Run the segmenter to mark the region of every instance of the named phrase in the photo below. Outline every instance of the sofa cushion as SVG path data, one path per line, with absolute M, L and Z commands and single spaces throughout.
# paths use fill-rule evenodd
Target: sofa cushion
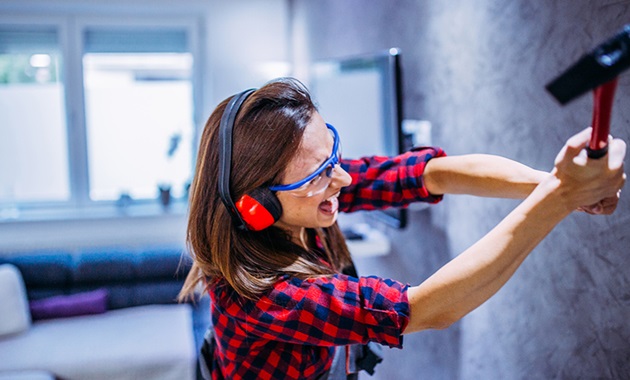
M 4 336 L 20 333 L 28 329 L 31 324 L 31 317 L 28 306 L 28 302 L 24 283 L 20 272 L 13 264 L 4 264 L 0 266 L 0 339 Z
M 181 249 L 165 247 L 155 247 L 145 249 L 138 254 L 138 265 L 144 269 L 138 272 L 138 278 L 145 280 L 160 279 L 170 278 L 174 280 L 182 281 L 186 276 L 192 264 L 191 258 Z
M 29 305 L 32 319 L 35 320 L 47 319 L 104 313 L 107 309 L 107 303 L 108 293 L 106 289 L 98 289 L 93 291 L 77 293 L 69 295 L 54 296 L 49 298 L 31 301 Z
M 93 248 L 84 250 L 81 254 L 75 256 L 74 282 L 77 284 L 102 283 L 112 283 L 117 282 L 122 283 L 136 281 L 138 269 L 136 263 L 138 259 L 136 252 L 119 248 L 111 248 L 103 249 Z
M 0 260 L 13 264 L 20 270 L 27 288 L 36 287 L 47 287 L 56 286 L 61 287 L 66 286 L 72 282 L 73 276 L 73 259 L 71 254 L 67 252 L 38 251 L 23 255 L 7 255 L 0 258 Z

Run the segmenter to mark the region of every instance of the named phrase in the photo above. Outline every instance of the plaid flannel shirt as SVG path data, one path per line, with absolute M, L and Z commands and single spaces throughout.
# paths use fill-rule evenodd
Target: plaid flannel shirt
M 240 297 L 223 279 L 214 279 L 209 289 L 212 302 L 212 319 L 215 332 L 216 346 L 212 363 L 208 363 L 214 379 L 316 379 L 330 368 L 336 346 L 363 344 L 372 341 L 392 347 L 402 348 L 402 334 L 409 321 L 408 285 L 392 280 L 370 277 L 355 278 L 342 274 L 301 280 L 286 275 L 278 279 L 273 288 L 254 301 Z M 403 207 L 414 201 L 438 202 L 442 197 L 430 195 L 421 180 L 426 162 L 431 158 L 445 155 L 442 150 L 435 148 L 422 148 L 392 158 L 374 157 L 357 160 L 343 160 L 342 166 L 352 177 L 352 184 L 342 190 L 340 197 L 340 211 L 368 210 L 392 206 Z

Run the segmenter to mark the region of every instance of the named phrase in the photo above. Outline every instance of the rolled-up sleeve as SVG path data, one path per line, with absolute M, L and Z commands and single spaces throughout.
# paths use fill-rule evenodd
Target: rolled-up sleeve
M 434 147 L 419 147 L 400 155 L 392 157 L 375 156 L 354 160 L 342 160 L 342 167 L 349 173 L 352 178 L 351 184 L 341 190 L 340 201 L 340 210 L 346 212 L 380 209 L 391 207 L 407 207 L 410 203 L 419 201 L 431 203 L 437 203 L 442 199 L 442 195 L 434 195 L 429 193 L 423 181 L 424 168 L 430 159 L 447 155 L 442 149 Z

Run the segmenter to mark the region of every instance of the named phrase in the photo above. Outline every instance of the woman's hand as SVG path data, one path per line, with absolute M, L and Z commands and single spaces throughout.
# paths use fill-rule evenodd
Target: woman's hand
M 600 201 L 595 204 L 587 206 L 582 206 L 577 209 L 577 211 L 581 211 L 593 215 L 609 215 L 613 213 L 616 209 L 620 196 L 621 190 L 619 190 L 615 196 L 608 197 Z
M 563 196 L 563 201 L 568 209 L 573 210 L 577 209 L 592 214 L 611 214 L 616 209 L 621 189 L 625 182 L 626 177 L 623 166 L 626 150 L 626 144 L 621 140 L 610 137 L 608 154 L 600 159 L 589 159 L 584 149 L 590 138 L 591 128 L 587 128 L 569 139 L 556 158 L 555 167 L 552 174 L 559 182 Z

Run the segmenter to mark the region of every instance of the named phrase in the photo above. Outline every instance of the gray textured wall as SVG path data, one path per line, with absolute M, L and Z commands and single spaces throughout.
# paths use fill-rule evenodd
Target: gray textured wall
M 406 118 L 428 119 L 434 123 L 433 141 L 452 155 L 476 152 L 499 154 L 543 170 L 551 170 L 553 159 L 566 138 L 590 124 L 592 101 L 588 95 L 562 108 L 544 91 L 544 85 L 586 52 L 630 21 L 630 1 L 613 0 L 591 1 L 581 0 L 513 1 L 489 0 L 472 2 L 464 0 L 437 1 L 293 0 L 296 62 L 364 53 L 396 46 L 402 50 Z M 630 378 L 630 197 L 624 196 L 615 215 L 594 217 L 576 213 L 561 223 L 531 255 L 507 285 L 495 297 L 448 330 L 424 332 L 406 337 L 405 349 L 386 351 L 387 362 L 378 369 L 376 379 L 521 379 Z M 393 252 L 387 257 L 358 260 L 360 271 L 379 274 L 416 284 L 485 234 L 516 205 L 515 201 L 451 196 L 429 210 L 412 212 L 410 226 L 402 232 L 374 223 L 392 238 Z M 621 77 L 615 103 L 612 134 L 630 141 L 630 71 Z

